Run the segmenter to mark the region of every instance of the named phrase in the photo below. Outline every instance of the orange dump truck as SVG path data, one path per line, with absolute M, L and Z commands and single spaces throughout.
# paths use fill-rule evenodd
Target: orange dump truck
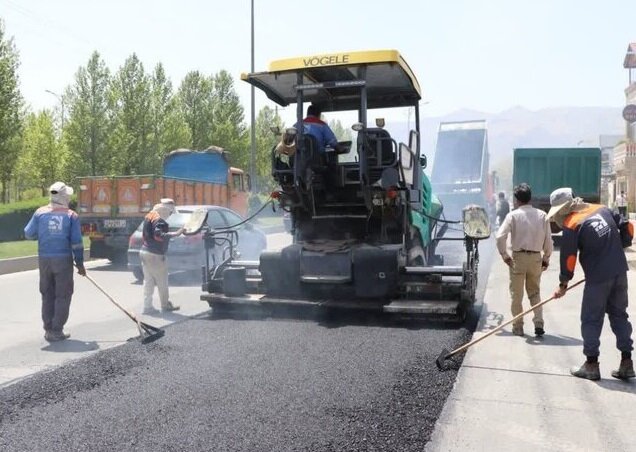
M 163 175 L 107 176 L 79 177 L 78 210 L 82 226 L 82 233 L 90 237 L 90 256 L 94 258 L 107 258 L 113 261 L 125 261 L 129 237 L 142 221 L 144 217 L 161 198 L 171 198 L 175 200 L 177 208 L 181 205 L 217 205 L 230 208 L 243 215 L 247 214 L 248 202 L 249 178 L 241 169 L 230 167 L 226 153 L 222 148 L 211 147 L 204 151 L 177 150 L 170 153 L 164 158 Z

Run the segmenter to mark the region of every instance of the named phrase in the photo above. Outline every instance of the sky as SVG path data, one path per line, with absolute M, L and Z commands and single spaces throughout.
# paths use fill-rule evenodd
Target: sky
M 519 105 L 533 110 L 567 106 L 622 106 L 625 102 L 624 90 L 629 77 L 622 64 L 629 42 L 636 42 L 636 10 L 634 0 L 390 0 L 296 2 L 289 0 L 255 0 L 255 70 L 265 70 L 270 60 L 330 52 L 377 49 L 398 49 L 414 71 L 424 92 L 422 116 L 439 116 L 464 108 L 494 113 Z M 13 37 L 21 58 L 19 72 L 22 94 L 33 110 L 56 107 L 58 100 L 46 90 L 60 93 L 71 83 L 78 68 L 86 64 L 92 52 L 97 50 L 114 73 L 134 51 L 149 71 L 160 61 L 176 88 L 186 73 L 195 69 L 211 75 L 224 68 L 236 77 L 236 86 L 249 118 L 250 86 L 239 80 L 240 73 L 250 71 L 250 0 L 53 0 L 0 0 L 0 17 L 4 22 L 6 35 Z M 271 104 L 264 95 L 257 93 L 257 108 Z

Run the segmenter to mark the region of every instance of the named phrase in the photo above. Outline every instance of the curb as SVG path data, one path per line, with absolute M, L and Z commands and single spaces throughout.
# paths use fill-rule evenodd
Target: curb
M 0 259 L 0 275 L 8 274 L 25 271 L 34 270 L 38 268 L 38 255 L 29 256 L 14 258 Z M 89 250 L 85 250 L 84 253 L 85 261 L 89 261 Z

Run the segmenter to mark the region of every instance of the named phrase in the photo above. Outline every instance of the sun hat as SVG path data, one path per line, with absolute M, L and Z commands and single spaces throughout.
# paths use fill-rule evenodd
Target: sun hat
M 554 190 L 550 195 L 550 203 L 551 207 L 547 215 L 547 219 L 550 220 L 556 215 L 569 203 L 574 200 L 572 189 L 568 187 L 565 187 Z

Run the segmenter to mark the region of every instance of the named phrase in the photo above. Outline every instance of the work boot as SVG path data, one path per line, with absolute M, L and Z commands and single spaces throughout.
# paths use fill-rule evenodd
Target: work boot
M 633 361 L 630 359 L 622 359 L 618 369 L 611 372 L 612 377 L 625 380 L 630 378 L 634 378 L 636 376 L 633 365 Z
M 573 376 L 586 379 L 593 380 L 600 380 L 600 372 L 599 363 L 591 363 L 586 361 L 583 365 L 579 367 L 575 367 L 571 368 L 570 372 Z
M 535 327 L 535 336 L 540 337 L 542 337 L 545 333 L 545 331 L 543 327 Z
M 170 302 L 168 302 L 166 306 L 162 307 L 162 312 L 169 312 L 176 311 L 180 309 L 180 306 L 174 305 Z
M 512 329 L 512 334 L 516 336 L 524 336 L 524 332 L 523 325 L 514 325 Z
M 56 342 L 65 340 L 69 338 L 70 338 L 70 334 L 66 333 L 62 331 L 58 332 L 51 331 L 47 331 L 46 333 L 45 331 L 45 340 L 49 342 Z

